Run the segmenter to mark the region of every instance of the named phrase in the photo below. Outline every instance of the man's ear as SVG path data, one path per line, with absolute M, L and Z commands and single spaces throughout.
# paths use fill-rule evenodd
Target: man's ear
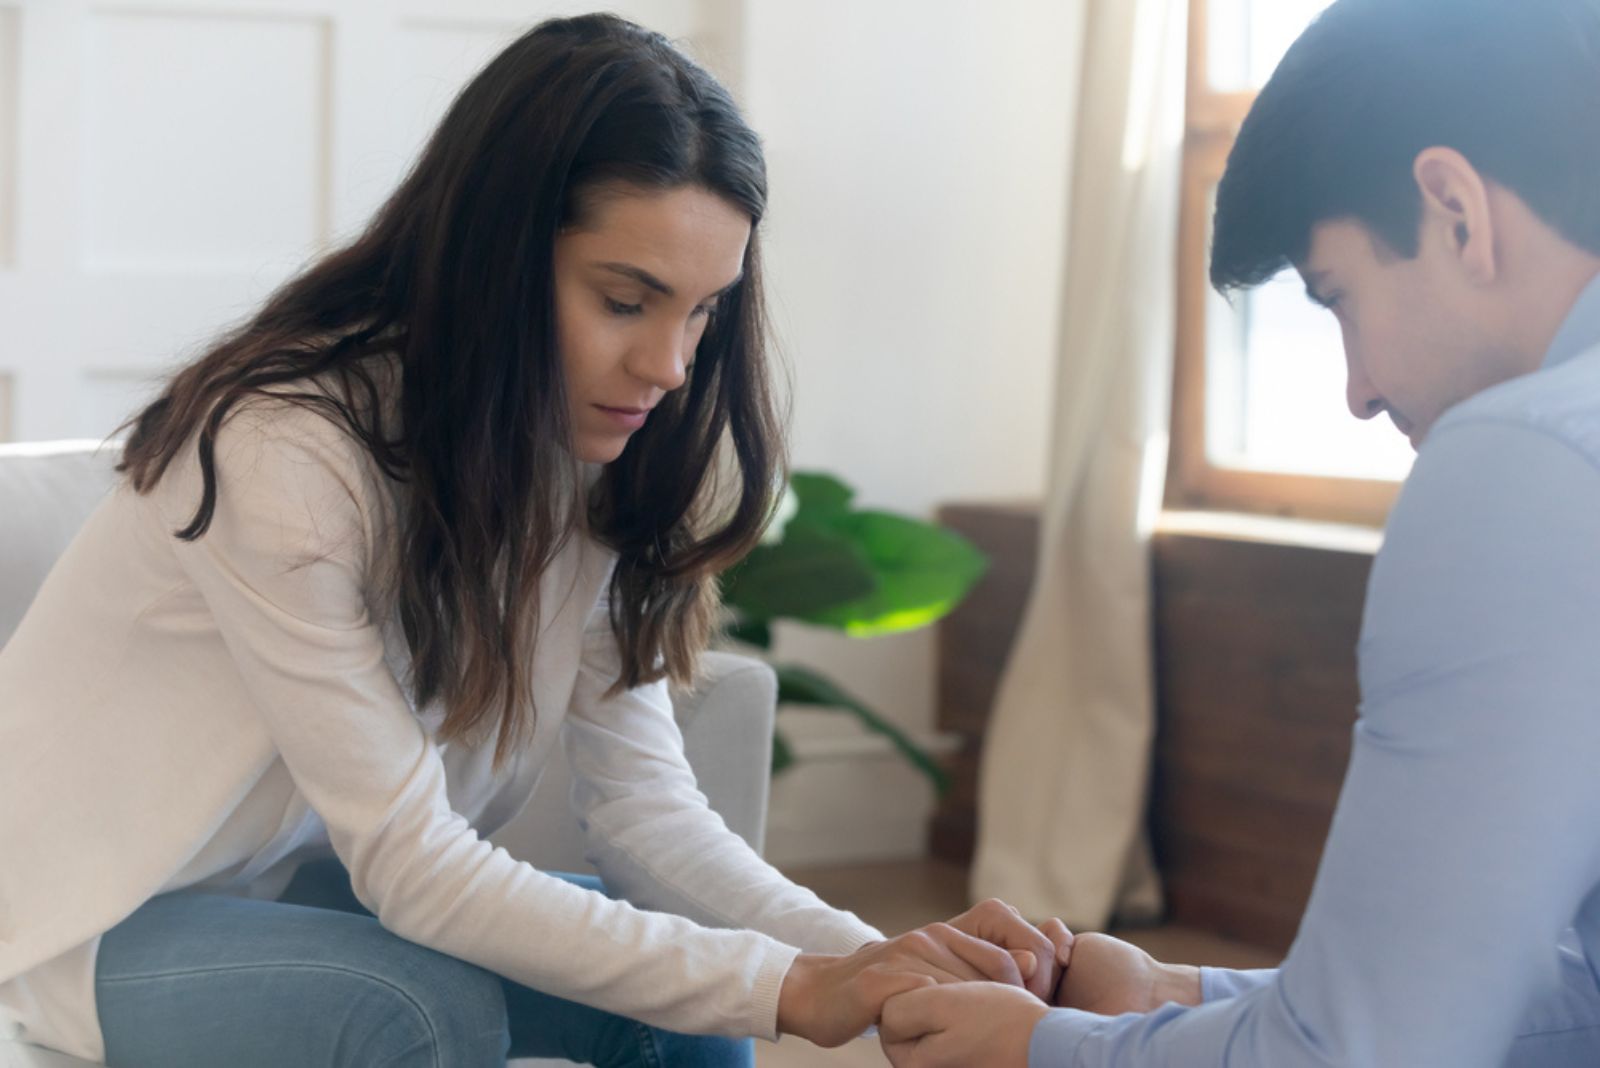
M 1487 182 L 1463 155 L 1448 147 L 1430 147 L 1419 154 L 1414 162 L 1413 173 L 1422 197 L 1421 242 L 1425 246 L 1432 242 L 1445 249 L 1477 285 L 1489 284 L 1496 280 L 1499 268 L 1495 224 Z

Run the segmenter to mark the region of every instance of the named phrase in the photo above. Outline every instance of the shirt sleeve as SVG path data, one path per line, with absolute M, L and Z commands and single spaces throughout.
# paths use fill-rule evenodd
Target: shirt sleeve
M 1201 966 L 1202 998 L 1204 1003 L 1231 998 L 1269 984 L 1277 979 L 1277 969 L 1262 969 L 1236 970 Z
M 1030 1064 L 1090 1067 L 1212 1065 L 1290 1068 L 1339 1065 L 1488 1066 L 1501 1064 L 1525 1020 L 1543 1010 L 1565 986 L 1556 944 L 1600 879 L 1600 779 L 1594 768 L 1600 749 L 1600 655 L 1600 476 L 1585 457 L 1551 436 L 1520 425 L 1479 421 L 1442 425 L 1429 441 L 1395 511 L 1371 580 L 1360 653 L 1363 706 L 1350 767 L 1301 931 L 1282 969 L 1238 994 L 1190 1010 L 1171 1006 L 1147 1015 L 1106 1018 L 1059 1010 L 1035 1032 Z
M 683 741 L 664 680 L 608 696 L 621 671 L 620 653 L 609 620 L 609 599 L 603 596 L 590 618 L 578 681 L 563 731 L 573 778 L 572 804 L 585 833 L 588 855 L 610 890 L 645 908 L 683 914 L 710 926 L 754 929 L 813 953 L 847 954 L 884 936 L 852 914 L 831 907 L 772 868 L 709 807 L 683 752 Z
M 334 849 L 351 874 L 354 892 L 388 930 L 540 990 L 673 1030 L 775 1037 L 777 993 L 797 950 L 756 932 L 706 929 L 682 917 L 650 913 L 547 876 L 483 840 L 449 804 L 440 751 L 422 727 L 384 660 L 384 643 L 368 604 L 370 549 L 384 527 L 361 448 L 320 415 L 283 405 L 233 415 L 217 441 L 218 498 L 210 530 L 194 542 L 173 541 L 182 567 L 206 601 L 269 736 L 297 786 L 326 825 Z M 176 464 L 159 486 L 157 505 L 174 529 L 186 523 L 200 494 L 193 457 Z

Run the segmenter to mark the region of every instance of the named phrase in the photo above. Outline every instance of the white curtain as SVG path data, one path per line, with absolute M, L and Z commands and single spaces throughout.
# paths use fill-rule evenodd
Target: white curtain
M 1055 434 L 1036 582 L 1020 635 L 1000 687 L 981 769 L 978 849 L 971 885 L 975 897 L 1002 897 L 1032 918 L 1058 916 L 1083 929 L 1102 928 L 1114 914 L 1126 919 L 1149 917 L 1160 909 L 1160 890 L 1144 829 L 1154 717 L 1148 536 L 1159 506 L 1165 468 L 1176 294 L 1176 250 L 1186 76 L 1187 0 L 1083 0 L 1081 75 L 1074 140 Z

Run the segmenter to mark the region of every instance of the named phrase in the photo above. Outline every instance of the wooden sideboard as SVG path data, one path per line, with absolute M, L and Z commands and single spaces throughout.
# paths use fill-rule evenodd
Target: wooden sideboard
M 1371 554 L 1360 550 L 1290 545 L 1195 533 L 1161 533 L 1153 545 L 1158 721 L 1150 818 L 1153 838 L 1166 889 L 1169 921 L 1280 951 L 1291 941 L 1309 893 L 1348 758 L 1357 702 L 1355 647 Z M 938 809 L 931 828 L 931 852 L 966 864 L 973 850 L 978 757 L 996 687 L 1026 605 L 1039 536 L 1037 508 L 1024 505 L 952 505 L 940 510 L 940 521 L 968 536 L 993 558 L 992 569 L 963 606 L 942 624 L 938 644 L 938 724 L 963 740 L 950 762 L 954 787 Z

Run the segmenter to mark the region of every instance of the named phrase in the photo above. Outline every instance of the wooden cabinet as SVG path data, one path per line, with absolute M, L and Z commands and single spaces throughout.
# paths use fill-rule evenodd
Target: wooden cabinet
M 1170 921 L 1274 949 L 1287 949 L 1307 901 L 1349 755 L 1357 702 L 1355 648 L 1371 555 L 1367 552 L 1245 540 L 1215 535 L 1163 532 L 1153 543 L 1158 714 L 1151 820 L 1153 838 L 1167 891 Z M 940 727 L 965 739 L 952 761 L 955 786 L 934 817 L 930 848 L 939 857 L 968 863 L 974 842 L 977 763 L 984 729 L 1005 659 L 1025 610 L 1038 538 L 1037 510 L 1022 506 L 961 505 L 941 510 L 940 520 L 971 538 L 995 559 L 993 569 L 964 605 L 943 623 L 939 640 L 938 713 Z
M 941 731 L 959 736 L 962 744 L 947 763 L 953 785 L 932 820 L 930 850 L 934 856 L 965 864 L 971 861 L 976 830 L 976 783 L 982 740 L 1006 658 L 1017 634 L 1032 584 L 1038 545 L 1038 510 L 1036 505 L 952 505 L 939 510 L 938 521 L 972 539 L 991 559 L 990 569 L 961 606 L 941 623 L 937 643 L 937 724 Z

